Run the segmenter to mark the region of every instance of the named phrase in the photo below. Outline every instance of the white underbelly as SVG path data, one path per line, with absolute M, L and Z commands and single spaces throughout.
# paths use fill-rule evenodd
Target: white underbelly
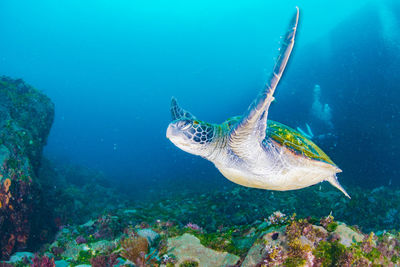
M 291 158 L 290 157 L 280 162 L 257 164 L 258 167 L 250 167 L 242 166 L 238 167 L 234 166 L 216 166 L 225 177 L 235 183 L 248 187 L 282 191 L 299 189 L 313 185 L 323 181 L 327 180 L 340 170 L 334 166 L 326 163 L 307 159 Z
M 277 190 L 281 191 L 299 189 L 313 185 L 326 180 L 331 176 L 334 175 L 334 172 L 316 171 L 317 170 L 311 171 L 304 169 L 296 168 L 282 172 L 270 172 L 263 175 L 250 173 L 235 169 L 226 168 L 224 169 L 219 169 L 222 174 L 228 179 L 238 184 L 248 187 L 273 190 Z
M 261 146 L 257 146 L 249 153 L 249 157 L 245 159 L 241 159 L 226 153 L 220 160 L 212 161 L 215 165 L 226 178 L 235 183 L 248 187 L 272 190 L 277 190 L 282 191 L 299 189 L 314 185 L 323 181 L 328 180 L 341 190 L 336 183 L 336 173 L 341 172 L 339 168 L 330 164 L 320 161 L 314 160 L 295 154 L 284 147 L 270 145 L 267 150 Z

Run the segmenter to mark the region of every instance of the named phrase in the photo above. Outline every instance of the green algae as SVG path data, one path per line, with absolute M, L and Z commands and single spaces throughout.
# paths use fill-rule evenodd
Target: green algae
M 400 257 L 396 255 L 395 255 L 391 257 L 390 261 L 393 263 L 398 263 L 400 261 Z
M 329 232 L 331 232 L 335 231 L 338 226 L 338 223 L 335 221 L 333 221 L 326 226 L 326 230 Z
M 83 250 L 79 252 L 77 260 L 73 263 L 74 265 L 85 264 L 90 264 L 90 260 L 96 255 L 93 255 L 92 251 L 88 250 Z
M 321 259 L 322 261 L 322 265 L 323 267 L 334 266 L 339 266 L 340 258 L 344 255 L 346 251 L 346 247 L 338 242 L 338 241 L 331 242 L 325 241 L 321 241 L 313 252 L 313 253 L 317 259 Z
M 192 234 L 200 239 L 200 243 L 204 246 L 212 249 L 218 251 L 224 252 L 228 252 L 235 255 L 242 256 L 247 252 L 251 245 L 249 246 L 245 246 L 240 242 L 242 239 L 239 230 L 232 228 L 226 231 L 222 232 L 205 233 L 201 233 L 193 231 L 185 231 Z
M 372 248 L 370 252 L 366 254 L 366 258 L 370 260 L 372 262 L 374 262 L 375 259 L 379 259 L 381 255 L 381 252 L 376 248 Z
M 284 263 L 284 266 L 289 267 L 293 267 L 304 266 L 306 262 L 306 260 L 301 258 L 287 258 Z
M 179 267 L 198 267 L 199 265 L 199 263 L 193 260 L 186 260 L 186 261 L 180 264 Z

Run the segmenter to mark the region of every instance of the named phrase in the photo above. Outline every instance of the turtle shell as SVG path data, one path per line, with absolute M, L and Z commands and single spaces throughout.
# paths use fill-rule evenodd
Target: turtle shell
M 266 137 L 264 141 L 271 139 L 277 143 L 287 148 L 294 153 L 298 155 L 301 155 L 310 159 L 321 161 L 332 165 L 337 166 L 318 146 L 299 132 L 285 125 L 275 121 L 269 120 L 268 119 L 266 133 Z
M 313 142 L 299 132 L 281 123 L 271 120 L 267 120 L 266 136 L 263 142 L 267 143 L 266 142 L 271 139 L 280 145 L 284 146 L 297 155 L 301 155 L 310 159 L 324 162 L 334 166 L 336 166 L 336 164 Z M 241 120 L 241 116 L 236 116 L 230 118 L 222 124 L 222 129 L 226 131 L 231 130 L 233 126 Z

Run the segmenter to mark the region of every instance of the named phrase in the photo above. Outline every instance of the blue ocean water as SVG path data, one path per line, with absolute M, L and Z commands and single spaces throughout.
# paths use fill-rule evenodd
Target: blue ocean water
M 221 122 L 231 116 L 242 114 L 263 86 L 272 68 L 280 40 L 296 4 L 300 7 L 301 17 L 296 46 L 288 68 L 277 90 L 276 101 L 271 108 L 270 118 L 306 130 L 308 124 L 316 138 L 315 142 L 323 148 L 344 172 L 338 177 L 345 187 L 356 185 L 371 187 L 400 184 L 398 163 L 400 122 L 399 62 L 400 40 L 400 4 L 396 1 L 335 1 L 328 4 L 322 1 L 214 1 L 77 1 L 16 1 L 2 0 L 0 4 L 0 74 L 23 79 L 46 93 L 56 104 L 56 116 L 44 154 L 49 158 L 80 163 L 102 170 L 114 181 L 130 184 L 131 188 L 148 187 L 172 181 L 186 181 L 188 185 L 201 181 L 214 187 L 228 183 L 210 163 L 177 149 L 164 136 L 170 118 L 169 107 L 171 96 L 176 96 L 181 105 L 204 121 Z M 318 98 L 315 89 L 317 84 L 321 90 Z

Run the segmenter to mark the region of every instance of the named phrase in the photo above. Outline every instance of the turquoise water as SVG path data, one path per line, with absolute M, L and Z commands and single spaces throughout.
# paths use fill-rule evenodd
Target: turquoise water
M 169 177 L 192 179 L 223 179 L 210 164 L 180 151 L 171 145 L 165 137 L 165 129 L 169 122 L 169 103 L 171 95 L 177 97 L 181 104 L 205 121 L 220 122 L 231 116 L 242 114 L 263 85 L 272 67 L 280 39 L 295 6 L 299 5 L 301 12 L 299 34 L 291 63 L 277 91 L 277 101 L 271 110 L 271 118 L 295 128 L 315 123 L 312 129 L 316 134 L 334 134 L 337 138 L 319 143 L 344 171 L 339 178 L 347 185 L 368 181 L 368 185 L 398 184 L 398 169 L 395 164 L 399 149 L 399 142 L 395 133 L 399 131 L 399 97 L 396 87 L 398 64 L 398 4 L 394 1 L 335 1 L 328 4 L 317 1 L 282 1 L 278 3 L 270 1 L 218 1 L 84 1 L 27 1 L 23 3 L 12 1 L 2 1 L 0 21 L 2 40 L 0 44 L 0 72 L 5 75 L 22 78 L 48 94 L 56 104 L 56 117 L 46 149 L 47 157 L 67 159 L 103 170 L 113 179 L 138 182 L 149 181 L 157 182 Z M 330 105 L 334 129 L 330 130 L 310 116 L 315 83 L 321 86 L 321 102 Z

